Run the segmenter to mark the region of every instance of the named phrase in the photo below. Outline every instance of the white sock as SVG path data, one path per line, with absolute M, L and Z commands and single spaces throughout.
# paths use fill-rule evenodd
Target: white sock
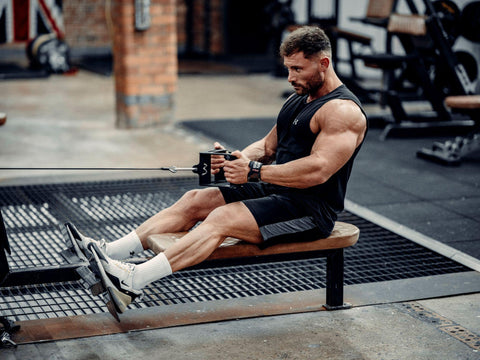
M 152 282 L 160 279 L 173 273 L 169 262 L 164 253 L 161 253 L 156 256 L 150 260 L 135 267 L 135 271 L 133 279 L 133 288 L 137 289 L 141 289 Z
M 144 250 L 140 240 L 136 232 L 134 230 L 125 236 L 115 241 L 108 243 L 106 247 L 107 256 L 119 260 L 126 259 Z

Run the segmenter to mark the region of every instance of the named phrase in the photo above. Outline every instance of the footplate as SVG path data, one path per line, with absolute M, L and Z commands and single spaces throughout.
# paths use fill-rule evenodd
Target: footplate
M 62 256 L 69 264 L 77 266 L 76 271 L 80 277 L 84 280 L 86 288 L 91 291 L 93 295 L 98 295 L 101 293 L 98 285 L 101 284 L 100 279 L 98 279 L 89 267 L 90 265 L 89 261 L 84 254 L 79 248 L 74 238 L 74 234 L 77 234 L 76 228 L 71 224 L 67 222 L 62 229 L 62 234 L 66 242 L 67 248 L 60 252 Z
M 120 321 L 117 310 L 108 289 L 105 287 L 100 275 L 100 270 L 97 264 L 99 263 L 97 255 L 92 253 L 92 255 L 89 260 L 78 246 L 75 236 L 78 236 L 78 231 L 74 225 L 70 223 L 66 223 L 62 229 L 62 234 L 68 247 L 60 253 L 65 260 L 70 264 L 77 265 L 76 271 L 83 280 L 87 289 L 95 296 L 100 296 L 106 304 L 108 310 L 117 321 Z
M 90 244 L 89 248 L 92 254 L 92 258 L 90 261 L 90 268 L 95 274 L 98 279 L 100 279 L 100 285 L 102 289 L 104 289 L 103 297 L 106 303 L 108 310 L 113 317 L 120 323 L 119 315 L 118 314 L 123 312 L 126 309 L 119 309 L 117 306 L 114 298 L 115 294 L 115 290 L 113 286 L 109 286 L 108 282 L 108 278 L 101 264 L 98 249 Z

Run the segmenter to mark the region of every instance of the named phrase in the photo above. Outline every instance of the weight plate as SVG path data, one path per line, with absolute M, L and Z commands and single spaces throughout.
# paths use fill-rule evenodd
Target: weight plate
M 467 39 L 473 42 L 480 42 L 480 1 L 474 1 L 467 4 L 463 9 L 461 16 L 461 34 Z

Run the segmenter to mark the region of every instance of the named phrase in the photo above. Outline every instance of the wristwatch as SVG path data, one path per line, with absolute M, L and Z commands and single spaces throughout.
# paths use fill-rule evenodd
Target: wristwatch
M 263 164 L 259 162 L 255 161 L 250 161 L 249 164 L 250 171 L 249 172 L 247 178 L 249 182 L 257 182 L 262 179 L 261 178 L 260 174 L 261 168 Z

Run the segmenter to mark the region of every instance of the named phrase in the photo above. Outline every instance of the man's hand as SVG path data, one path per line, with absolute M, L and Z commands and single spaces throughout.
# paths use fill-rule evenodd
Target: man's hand
M 212 155 L 211 158 L 211 174 L 215 175 L 216 174 L 220 172 L 221 168 L 223 168 L 224 167 L 225 159 L 223 155 Z M 215 142 L 214 145 L 214 149 L 217 150 L 225 149 L 224 146 L 217 142 Z
M 248 182 L 248 174 L 250 170 L 249 165 L 250 160 L 240 151 L 236 150 L 231 154 L 238 159 L 231 161 L 224 161 L 224 167 L 225 177 L 228 182 L 234 184 L 242 184 Z

